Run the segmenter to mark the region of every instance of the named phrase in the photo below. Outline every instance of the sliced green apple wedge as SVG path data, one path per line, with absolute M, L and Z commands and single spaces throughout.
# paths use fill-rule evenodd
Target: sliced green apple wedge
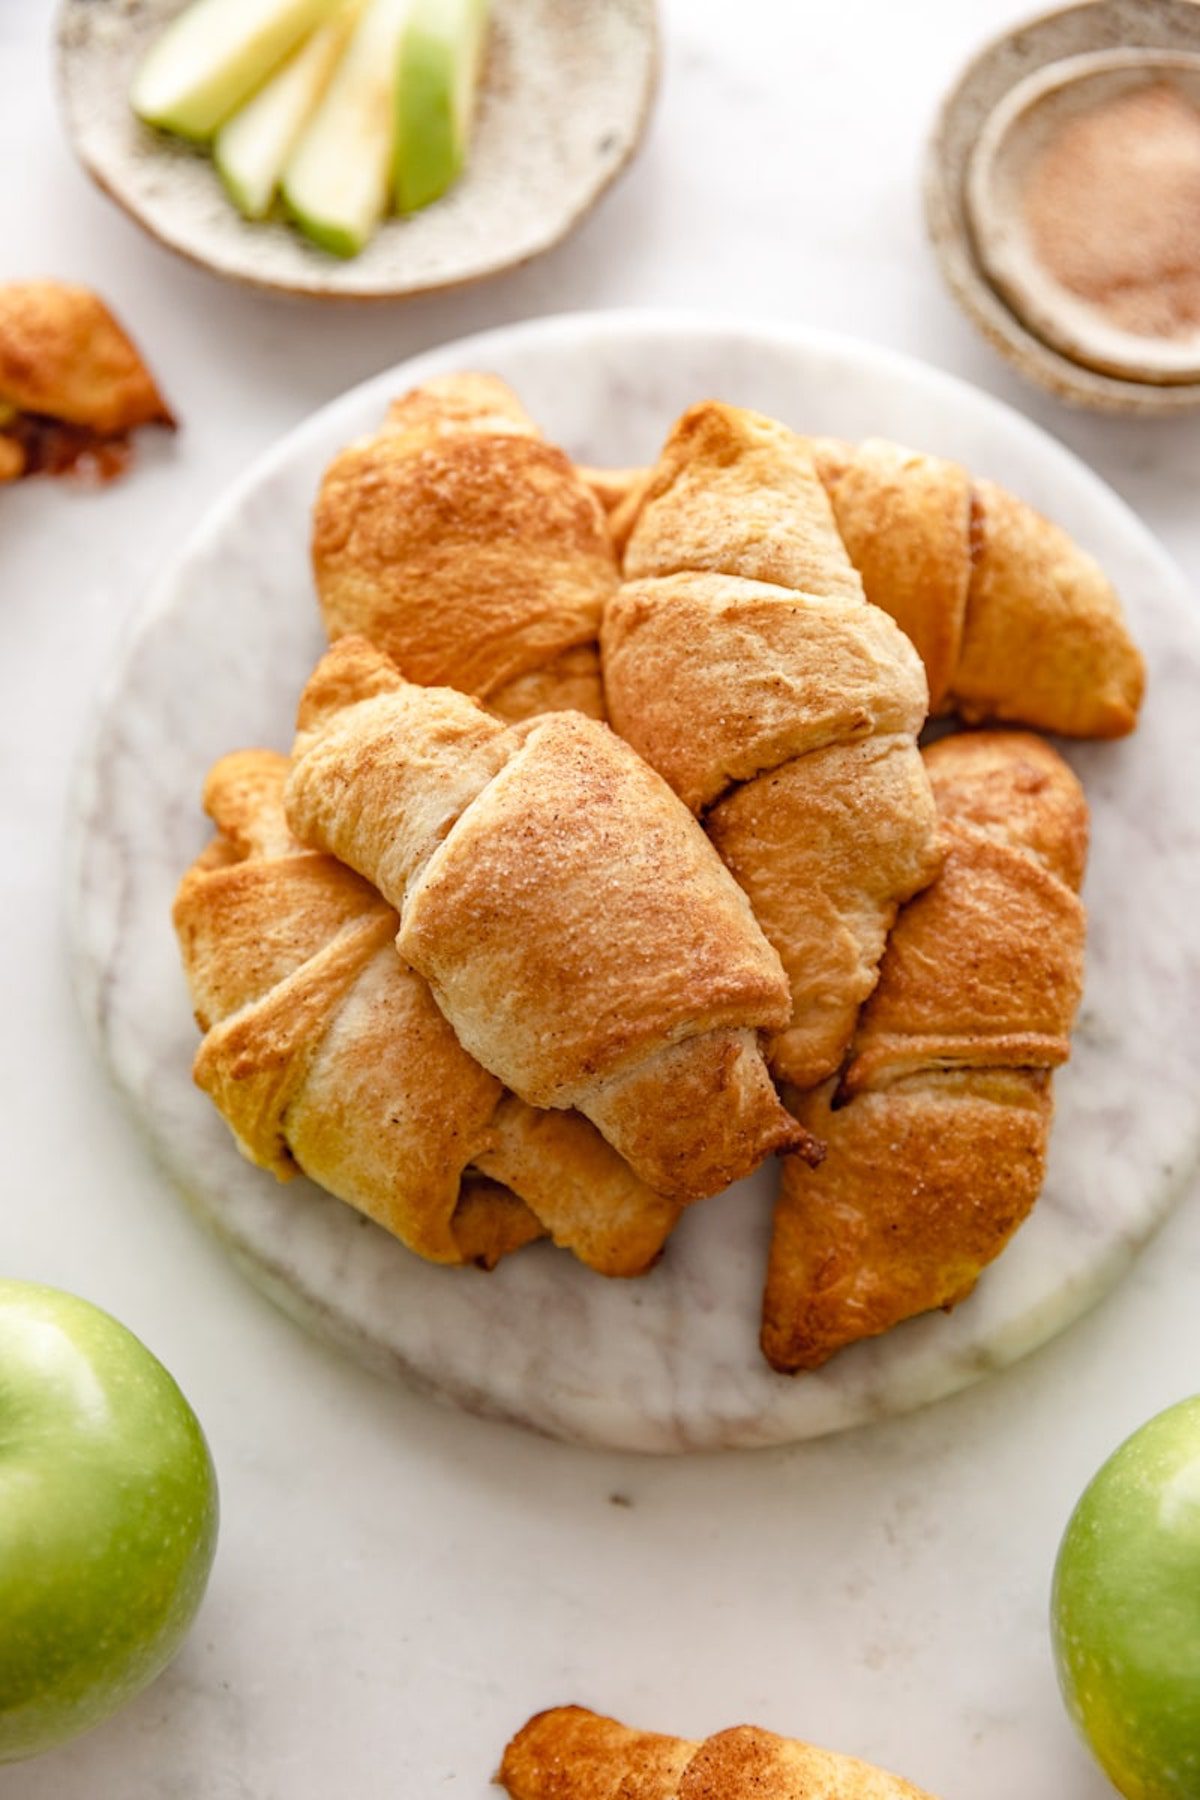
M 387 209 L 394 154 L 396 81 L 399 43 L 413 0 L 368 0 L 319 105 L 287 163 L 281 185 L 285 204 L 302 231 L 321 247 L 339 256 L 354 256 L 366 245 Z
M 219 129 L 213 145 L 214 163 L 239 212 L 249 219 L 262 219 L 269 211 L 289 156 L 322 97 L 361 8 L 361 0 L 348 0 L 329 23 L 319 29 L 288 59 L 280 70 Z
M 394 178 L 396 206 L 400 212 L 413 212 L 438 198 L 457 180 L 466 162 L 488 20 L 488 0 L 415 0 L 401 40 L 397 93 L 397 133 Z
M 205 140 L 260 86 L 303 39 L 332 16 L 340 0 L 195 0 L 170 23 L 150 48 L 135 73 L 130 97 L 134 112 L 146 122 L 195 139 Z

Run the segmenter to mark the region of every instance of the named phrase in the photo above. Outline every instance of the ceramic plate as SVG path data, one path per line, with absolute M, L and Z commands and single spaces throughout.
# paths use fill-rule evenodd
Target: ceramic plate
M 994 112 L 1018 84 L 1067 58 L 1131 46 L 1175 52 L 1200 52 L 1200 8 L 1191 0 L 1089 0 L 1028 19 L 988 43 L 968 62 L 941 105 L 926 154 L 924 192 L 927 226 L 945 281 L 957 301 L 996 350 L 1028 378 L 1071 403 L 1114 413 L 1161 414 L 1200 407 L 1200 382 L 1156 386 L 1083 366 L 1041 338 L 1014 312 L 986 275 L 974 238 L 970 214 L 968 172 L 976 147 Z
M 472 281 L 521 264 L 556 244 L 576 225 L 633 155 L 645 128 L 657 72 L 656 0 L 494 0 L 488 53 L 469 170 L 446 198 L 407 220 L 388 220 L 360 256 L 345 262 L 321 252 L 282 221 L 247 224 L 231 206 L 207 154 L 140 124 L 129 108 L 128 94 L 136 62 L 183 0 L 62 0 L 58 25 L 60 84 L 70 138 L 82 162 L 98 184 L 158 240 L 217 274 L 259 287 L 329 299 L 394 299 Z
M 589 1444 L 659 1451 L 769 1444 L 816 1435 L 927 1403 L 1029 1352 L 1079 1315 L 1119 1277 L 1200 1158 L 1200 811 L 1195 696 L 1200 690 L 1200 614 L 1166 556 L 1119 500 L 1059 445 L 998 402 L 922 365 L 848 340 L 660 315 L 619 314 L 541 321 L 448 346 L 368 382 L 303 424 L 246 476 L 201 528 L 152 597 L 109 684 L 84 756 L 72 819 L 69 892 L 77 985 L 89 1027 L 163 1165 L 255 1280 L 283 1306 L 371 1363 L 467 1408 Z M 948 455 L 1008 485 L 1063 523 L 1111 572 L 1151 667 L 1143 726 L 1124 742 L 1068 747 L 1093 807 L 1087 990 L 1069 1066 L 1056 1077 L 1058 1109 L 1045 1191 L 1031 1220 L 958 1311 L 914 1321 L 795 1380 L 772 1374 L 758 1356 L 757 1333 L 774 1167 L 689 1212 L 657 1270 L 637 1283 L 606 1282 L 546 1245 L 515 1255 L 493 1274 L 434 1268 L 304 1180 L 284 1186 L 245 1163 L 189 1072 L 197 1041 L 168 914 L 175 884 L 207 836 L 198 801 L 205 768 L 230 748 L 263 743 L 288 748 L 297 693 L 322 647 L 307 560 L 308 512 L 323 466 L 346 440 L 375 427 L 392 395 L 436 373 L 466 367 L 493 369 L 511 381 L 550 435 L 587 462 L 622 464 L 651 458 L 675 414 L 704 394 L 764 409 L 807 431 L 890 436 Z

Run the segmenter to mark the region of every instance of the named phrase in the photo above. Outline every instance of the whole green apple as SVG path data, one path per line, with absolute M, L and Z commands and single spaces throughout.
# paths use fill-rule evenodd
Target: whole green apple
M 1069 1711 L 1109 1778 L 1128 1800 L 1200 1800 L 1200 1398 L 1181 1401 L 1146 1424 L 1114 1452 L 1085 1491 L 1067 1527 L 1056 1564 L 1052 1597 L 1052 1634 L 1059 1679 Z
M 215 1474 L 201 1427 L 171 1376 L 137 1338 L 107 1314 L 77 1297 L 42 1286 L 0 1279 L 0 1763 L 38 1753 L 101 1721 L 151 1681 L 175 1654 L 203 1595 L 215 1548 L 218 1512 Z

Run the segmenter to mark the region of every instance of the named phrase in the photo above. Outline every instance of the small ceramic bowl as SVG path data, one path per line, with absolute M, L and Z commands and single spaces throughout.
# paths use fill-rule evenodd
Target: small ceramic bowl
M 1099 310 L 1055 279 L 1035 249 L 1027 224 L 1024 197 L 1029 176 L 1059 131 L 1099 107 L 1169 80 L 1171 89 L 1200 110 L 1200 55 L 1146 50 L 1118 50 L 1068 58 L 1019 83 L 990 116 L 968 165 L 967 198 L 969 220 L 980 265 L 1015 313 L 1047 344 L 1079 363 L 1122 378 L 1153 383 L 1200 382 L 1200 330 L 1169 340 L 1118 328 Z
M 1015 193 L 1025 169 L 1052 124 L 1126 86 L 1151 83 L 1160 75 L 1200 100 L 1200 7 L 1191 0 L 1091 0 L 1087 3 L 1044 15 L 992 42 L 971 62 L 944 102 L 928 150 L 925 174 L 926 220 L 944 277 L 956 299 L 993 345 L 1023 374 L 1069 402 L 1111 412 L 1162 414 L 1200 407 L 1200 352 L 1194 342 L 1166 348 L 1104 329 L 1099 319 L 1046 277 L 1029 254 L 1016 218 Z
M 560 0 L 494 0 L 489 46 L 470 161 L 466 174 L 443 199 L 409 218 L 387 220 L 359 256 L 344 262 L 318 249 L 282 219 L 246 223 L 227 198 L 208 154 L 138 122 L 127 97 L 139 58 L 185 0 L 61 0 L 57 31 L 61 96 L 72 145 L 91 177 L 145 229 L 171 249 L 223 277 L 265 289 L 326 299 L 394 299 L 471 282 L 519 265 L 552 247 L 575 227 L 632 157 L 644 133 L 658 74 L 657 0 L 593 0 L 565 7 Z

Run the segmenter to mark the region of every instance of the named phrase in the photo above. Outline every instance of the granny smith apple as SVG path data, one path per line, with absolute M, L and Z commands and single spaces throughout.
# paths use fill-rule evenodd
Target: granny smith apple
M 1052 1600 L 1053 1643 L 1060 1681 L 1069 1711 L 1107 1774 L 1126 1800 L 1200 1800 L 1200 1399 L 1200 1395 L 1163 1411 L 1128 1439 L 1101 1469 L 1085 1491 L 1067 1527 L 1055 1569 Z
M 467 156 L 488 18 L 487 0 L 414 0 L 400 44 L 396 99 L 397 127 L 394 181 L 397 210 L 404 213 L 419 209 L 441 196 L 461 174 Z
M 351 0 L 328 23 L 313 34 L 257 92 L 220 127 L 213 144 L 214 162 L 231 197 L 245 217 L 258 220 L 268 213 L 289 156 L 319 102 L 340 57 L 360 7 Z
M 176 1652 L 201 1601 L 215 1549 L 218 1511 L 214 1470 L 200 1425 L 171 1376 L 137 1338 L 103 1311 L 76 1297 L 43 1286 L 0 1280 L 0 1762 L 31 1755 L 61 1742 L 105 1718 L 152 1680 Z
M 331 16 L 340 0 L 193 0 L 154 41 L 136 70 L 130 97 L 134 112 L 146 122 L 203 141 L 261 85 L 302 40 Z
M 387 210 L 394 154 L 396 85 L 398 48 L 411 0 L 368 0 L 322 98 L 287 163 L 281 183 L 284 202 L 300 229 L 322 248 L 342 256 L 355 256 L 368 242 Z

